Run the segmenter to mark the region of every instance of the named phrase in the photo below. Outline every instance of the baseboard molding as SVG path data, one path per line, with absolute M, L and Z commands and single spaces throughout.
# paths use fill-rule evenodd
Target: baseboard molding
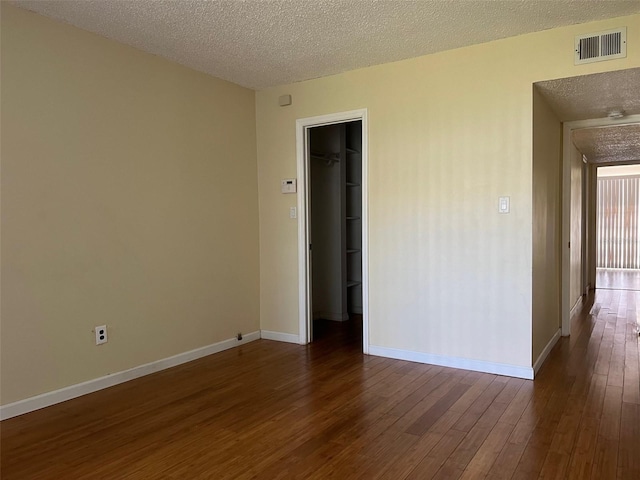
M 570 311 L 570 313 L 569 318 L 572 319 L 575 315 L 575 314 L 579 312 L 583 305 L 583 298 L 585 298 L 581 295 L 576 302 Z
M 398 349 L 378 346 L 370 345 L 368 354 L 402 360 L 462 369 L 527 379 L 534 379 L 534 371 L 532 367 L 526 367 L 514 365 L 489 362 L 458 357 L 452 357 Z
M 0 406 L 0 420 L 11 418 L 91 393 L 153 373 L 179 365 L 253 341 L 260 339 L 260 330 L 246 334 L 241 341 L 233 338 L 142 365 L 53 391 L 42 394 L 12 403 Z
M 534 375 L 537 374 L 540 368 L 553 348 L 561 337 L 561 329 L 558 329 L 547 344 L 538 357 L 533 366 L 534 371 Z
M 261 338 L 269 340 L 298 344 L 300 343 L 299 339 L 299 335 L 278 332 L 265 330 L 261 330 Z
M 335 321 L 348 321 L 349 317 L 348 313 L 343 313 L 321 312 L 315 312 L 313 315 L 313 319 L 321 319 Z

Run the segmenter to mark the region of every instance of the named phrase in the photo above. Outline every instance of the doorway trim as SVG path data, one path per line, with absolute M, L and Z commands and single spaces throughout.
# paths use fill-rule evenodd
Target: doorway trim
M 310 204 L 309 195 L 310 166 L 308 153 L 309 129 L 315 127 L 355 121 L 362 121 L 362 178 L 361 182 L 362 202 L 362 245 L 361 249 L 362 261 L 363 340 L 363 353 L 369 354 L 369 297 L 368 292 L 369 280 L 368 231 L 368 137 L 367 108 L 306 118 L 296 120 L 296 144 L 298 191 L 297 200 L 298 222 L 298 274 L 299 296 L 299 343 L 303 345 L 307 344 L 311 341 L 312 327 L 310 267 L 309 248 L 309 208 Z
M 601 118 L 563 122 L 562 178 L 562 247 L 561 326 L 562 336 L 570 336 L 571 314 L 574 307 L 571 303 L 570 294 L 570 249 L 569 244 L 570 240 L 571 194 L 571 161 L 572 131 L 587 128 L 615 126 L 621 126 L 640 123 L 640 115 L 630 115 L 619 119 Z M 585 285 L 585 278 L 584 271 L 586 267 L 583 261 L 580 291 L 584 293 Z M 587 211 L 583 206 L 581 214 L 583 222 L 585 221 L 590 205 L 586 205 Z M 582 248 L 586 248 L 584 234 L 582 241 Z M 596 252 L 588 252 L 591 256 Z M 585 264 L 589 264 L 588 257 Z M 576 305 L 580 304 L 579 300 Z

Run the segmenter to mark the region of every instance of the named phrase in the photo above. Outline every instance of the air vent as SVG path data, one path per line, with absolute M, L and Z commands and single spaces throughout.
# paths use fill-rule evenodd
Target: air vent
M 575 39 L 575 65 L 608 60 L 626 57 L 626 26 L 618 29 L 578 36 Z

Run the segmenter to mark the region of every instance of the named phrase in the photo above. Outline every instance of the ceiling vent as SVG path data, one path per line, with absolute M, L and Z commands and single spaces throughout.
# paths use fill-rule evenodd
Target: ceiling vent
M 583 35 L 575 37 L 575 65 L 602 61 L 626 57 L 626 27 L 622 27 L 617 29 L 601 32 Z

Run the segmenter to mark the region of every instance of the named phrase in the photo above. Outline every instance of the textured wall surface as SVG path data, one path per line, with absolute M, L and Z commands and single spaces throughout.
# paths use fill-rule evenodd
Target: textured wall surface
M 1 400 L 4 404 L 144 364 L 259 329 L 258 228 L 254 92 L 86 32 L 2 3 L 2 88 L 1 95 L 2 219 Z M 106 323 L 109 329 L 109 343 L 97 347 L 92 328 Z

